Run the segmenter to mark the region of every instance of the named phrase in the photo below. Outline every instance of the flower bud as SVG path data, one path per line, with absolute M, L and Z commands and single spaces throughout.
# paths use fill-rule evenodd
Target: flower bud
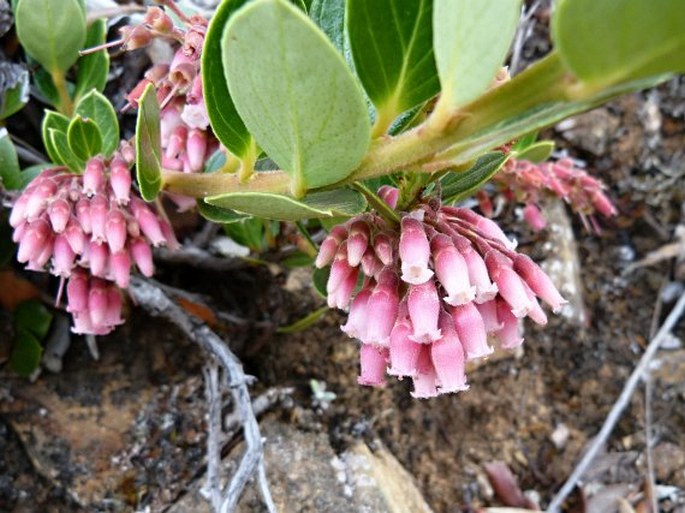
M 430 256 L 430 247 L 422 223 L 412 217 L 406 216 L 401 220 L 401 233 L 399 245 L 399 253 L 401 261 L 402 280 L 408 283 L 416 285 L 424 283 L 430 279 L 433 275 L 433 271 L 428 269 L 428 264 Z

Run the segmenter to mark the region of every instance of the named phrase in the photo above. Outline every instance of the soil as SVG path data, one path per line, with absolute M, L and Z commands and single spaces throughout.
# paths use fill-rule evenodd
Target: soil
M 429 504 L 437 513 L 454 513 L 501 503 L 484 473 L 485 462 L 504 461 L 533 500 L 545 505 L 568 476 L 588 442 L 596 435 L 650 338 L 655 308 L 661 305 L 661 321 L 682 289 L 685 269 L 672 259 L 629 270 L 637 260 L 673 241 L 677 226 L 685 226 L 685 81 L 681 78 L 651 91 L 628 96 L 545 133 L 607 183 L 620 212 L 616 218 L 602 223 L 602 234 L 588 233 L 577 218 L 570 216 L 578 251 L 584 322 L 553 316 L 544 329 L 527 323 L 524 353 L 490 362 L 470 372 L 470 391 L 423 401 L 411 399 L 409 382 L 392 382 L 382 390 L 357 386 L 357 344 L 338 331 L 344 316 L 331 312 L 306 331 L 278 335 L 274 328 L 294 322 L 323 304 L 311 289 L 309 274 L 271 264 L 249 266 L 220 274 L 178 264 L 162 264 L 159 281 L 208 297 L 213 307 L 245 321 L 219 328 L 242 358 L 248 373 L 258 378 L 252 392 L 256 396 L 275 387 L 294 387 L 287 404 L 278 403 L 266 414 L 307 433 L 325 433 L 337 453 L 361 439 L 371 444 L 379 438 L 415 479 Z M 5 367 L 0 370 L 0 511 L 132 511 L 136 510 L 163 511 L 183 495 L 185 485 L 202 473 L 205 409 L 201 376 L 202 354 L 165 323 L 141 314 L 132 304 L 130 321 L 113 335 L 100 339 L 101 360 L 93 362 L 82 339 L 74 337 L 60 374 L 43 373 L 34 384 L 16 377 Z M 667 347 L 659 351 L 651 370 L 651 431 L 656 483 L 676 491 L 659 502 L 662 511 L 685 511 L 685 323 L 681 323 Z M 628 487 L 623 495 L 634 503 L 641 501 L 646 475 L 646 403 L 643 389 L 638 389 L 586 481 Z M 555 258 L 548 229 L 537 235 L 513 221 L 514 211 L 503 214 L 509 233 L 516 235 L 523 251 L 539 260 Z M 324 383 L 336 398 L 329 402 L 313 401 L 310 379 Z M 92 452 L 96 449 L 76 442 L 90 438 L 105 455 L 117 454 L 120 467 Z M 546 50 L 543 43 L 531 42 L 524 57 Z M 8 314 L 0 315 L 0 334 L 11 332 Z M 570 502 L 587 508 L 587 498 L 579 494 Z M 105 440 L 103 430 L 120 438 Z M 77 465 L 90 469 L 87 479 Z

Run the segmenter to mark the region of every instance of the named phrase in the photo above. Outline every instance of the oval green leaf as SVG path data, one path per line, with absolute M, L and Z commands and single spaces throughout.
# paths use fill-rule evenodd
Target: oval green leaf
M 10 366 L 14 372 L 24 377 L 30 377 L 40 364 L 43 349 L 38 339 L 30 332 L 26 330 L 19 330 L 15 337 L 10 358 Z
M 50 130 L 55 130 L 61 132 L 66 135 L 69 124 L 69 118 L 55 111 L 45 110 L 45 114 L 42 123 L 41 128 L 43 143 L 47 153 L 51 161 L 57 164 L 65 164 L 62 160 L 53 143 L 50 134 Z
M 48 131 L 48 136 L 52 147 L 58 156 L 55 162 L 65 165 L 72 171 L 78 173 L 82 172 L 85 166 L 84 160 L 75 155 L 70 146 L 68 141 L 68 137 L 66 133 L 60 130 L 50 128 Z
M 583 82 L 600 87 L 669 72 L 685 72 L 685 3 L 681 0 L 562 0 L 557 4 L 552 21 L 552 33 L 554 42 L 566 66 Z
M 102 137 L 99 129 L 95 122 L 87 118 L 77 116 L 72 119 L 69 125 L 67 133 L 67 138 L 69 146 L 73 153 L 80 159 L 86 161 L 92 157 L 99 154 L 102 149 Z
M 106 86 L 109 69 L 109 55 L 106 49 L 103 49 L 80 57 L 77 62 L 77 75 L 74 96 L 77 100 L 86 94 L 92 89 L 102 92 Z M 92 23 L 88 29 L 84 48 L 91 48 L 102 44 L 106 42 L 107 26 L 105 19 L 98 19 Z
M 247 218 L 245 215 L 236 213 L 235 211 L 211 205 L 200 199 L 197 203 L 198 212 L 206 219 L 213 222 L 223 224 L 228 224 L 237 222 Z
M 432 0 L 415 0 L 410 2 L 403 0 L 348 0 L 347 28 L 356 71 L 369 97 L 377 108 L 377 124 L 386 129 L 395 117 L 436 95 L 440 88 L 433 53 Z
M 503 63 L 514 36 L 519 18 L 521 0 L 435 0 L 433 14 L 434 51 L 442 90 L 442 101 L 447 107 L 455 108 L 470 102 L 486 91 Z
M 222 51 L 222 37 L 225 26 L 230 16 L 248 0 L 225 0 L 219 7 L 212 18 L 207 32 L 203 49 L 201 66 L 204 98 L 211 125 L 214 132 L 223 145 L 235 155 L 241 158 L 249 153 L 253 142 L 252 138 L 239 115 L 231 98 L 224 73 L 221 55 Z
M 328 37 L 338 51 L 344 54 L 345 42 L 345 0 L 312 0 L 309 16 L 315 22 Z
M 36 300 L 27 300 L 18 305 L 14 313 L 14 322 L 17 330 L 26 330 L 41 340 L 47 335 L 53 316 L 41 302 Z
M 22 0 L 16 7 L 15 21 L 17 29 L 17 34 L 25 50 L 45 68 L 52 73 L 63 74 L 79 57 L 79 51 L 83 46 L 86 36 L 86 22 L 84 13 L 77 0 Z
M 311 193 L 301 200 L 297 200 L 291 197 L 271 193 L 247 192 L 229 193 L 205 198 L 205 202 L 216 207 L 220 207 L 263 218 L 288 221 L 295 221 L 310 218 L 320 218 L 342 216 L 349 217 L 363 212 L 366 207 L 366 202 L 363 196 L 357 192 L 349 189 L 336 190 Z
M 119 147 L 119 125 L 115 110 L 107 98 L 95 89 L 91 89 L 91 91 L 81 98 L 75 109 L 75 114 L 92 120 L 96 124 L 100 131 L 102 138 L 102 151 L 106 156 L 110 156 Z
M 20 168 L 16 151 L 6 128 L 0 126 L 0 187 L 9 190 L 14 190 L 19 188 L 20 182 Z
M 370 125 L 363 95 L 343 58 L 321 30 L 297 8 L 282 0 L 254 0 L 229 19 L 223 38 L 223 63 L 230 92 L 238 112 L 259 145 L 280 167 L 290 174 L 293 194 L 301 198 L 308 188 L 322 187 L 344 179 L 359 165 L 369 145 Z
M 554 141 L 548 140 L 543 140 L 530 145 L 525 149 L 518 152 L 514 151 L 514 158 L 521 160 L 527 160 L 534 163 L 539 163 L 547 160 L 554 150 L 555 145 Z
M 137 178 L 141 195 L 146 201 L 153 201 L 161 190 L 161 145 L 160 122 L 160 108 L 157 100 L 155 87 L 149 83 L 139 101 L 139 108 L 136 126 L 135 144 L 136 148 L 136 160 Z

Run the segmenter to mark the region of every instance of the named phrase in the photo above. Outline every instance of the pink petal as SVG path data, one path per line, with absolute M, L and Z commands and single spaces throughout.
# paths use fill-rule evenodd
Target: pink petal
M 407 303 L 409 314 L 414 330 L 411 339 L 419 343 L 430 343 L 440 338 L 442 332 L 438 328 L 438 322 L 440 310 L 440 300 L 433 280 L 429 280 L 423 284 L 410 286 Z

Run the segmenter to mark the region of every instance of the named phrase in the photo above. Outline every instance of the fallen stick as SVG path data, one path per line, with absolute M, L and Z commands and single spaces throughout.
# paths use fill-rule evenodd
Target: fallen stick
M 154 316 L 163 317 L 179 328 L 186 336 L 200 345 L 204 351 L 216 360 L 223 372 L 223 383 L 231 393 L 241 420 L 246 448 L 236 471 L 223 491 L 216 489 L 220 486 L 216 467 L 212 468 L 207 491 L 215 513 L 232 513 L 237 506 L 238 501 L 250 478 L 257 477 L 260 491 L 265 505 L 270 513 L 277 513 L 266 481 L 263 460 L 263 451 L 261 433 L 252 406 L 248 389 L 248 378 L 244 373 L 241 363 L 221 338 L 217 335 L 204 323 L 188 314 L 168 297 L 161 288 L 135 276 L 131 281 L 128 291 L 135 302 Z M 207 385 L 207 392 L 210 396 L 210 437 L 213 443 L 208 443 L 208 466 L 216 465 L 219 446 L 216 442 L 220 434 L 215 431 L 221 427 L 215 420 L 217 415 L 216 405 L 220 403 L 219 377 L 209 370 L 205 376 L 211 380 Z
M 671 311 L 656 335 L 650 342 L 636 367 L 626 383 L 619 397 L 607 417 L 599 433 L 593 440 L 585 454 L 568 479 L 552 500 L 546 513 L 558 513 L 561 505 L 578 483 L 601 447 L 605 443 L 630 400 L 633 393 L 648 367 L 652 359 L 661 345 L 677 322 L 685 308 L 685 294 L 683 294 Z

